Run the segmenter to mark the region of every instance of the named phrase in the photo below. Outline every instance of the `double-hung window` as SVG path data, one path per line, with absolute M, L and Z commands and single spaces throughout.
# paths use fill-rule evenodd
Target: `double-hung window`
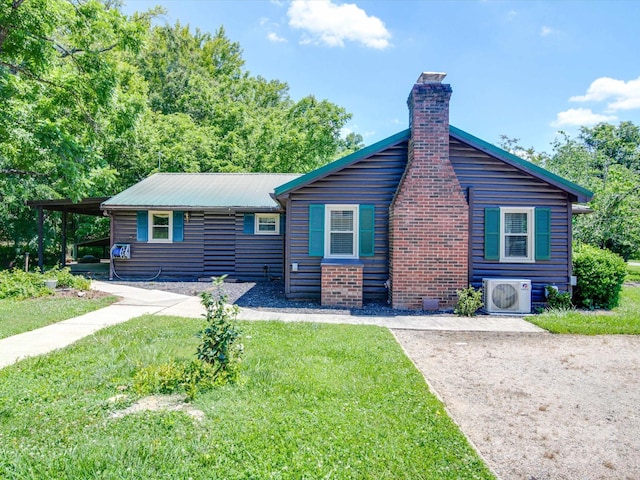
M 500 261 L 507 262 L 521 262 L 525 263 L 534 261 L 534 208 L 522 207 L 502 207 L 500 210 L 500 220 L 501 229 L 500 234 L 502 247 L 500 253 Z
M 257 213 L 255 216 L 255 225 L 254 230 L 255 234 L 264 235 L 278 235 L 280 228 L 280 218 L 279 214 L 268 214 Z
M 149 220 L 149 230 L 150 234 L 149 238 L 149 242 L 170 243 L 173 241 L 172 235 L 173 229 L 173 216 L 171 211 L 150 211 L 148 216 Z
M 342 258 L 358 258 L 358 205 L 326 205 L 325 226 L 325 257 Z

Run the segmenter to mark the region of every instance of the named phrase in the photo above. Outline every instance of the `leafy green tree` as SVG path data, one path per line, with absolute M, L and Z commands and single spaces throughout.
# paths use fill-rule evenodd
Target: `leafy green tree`
M 140 15 L 128 20 L 119 11 L 94 0 L 79 2 L 60 0 L 13 0 L 0 6 L 0 97 L 3 107 L 0 111 L 0 238 L 17 244 L 31 238 L 35 227 L 32 214 L 24 204 L 27 199 L 69 197 L 73 199 L 104 192 L 114 180 L 114 173 L 102 155 L 103 140 L 117 117 L 124 125 L 132 125 L 138 108 L 127 96 L 126 81 L 129 74 L 120 64 L 122 54 L 139 48 L 149 21 Z
M 554 153 L 546 165 L 549 169 L 592 190 L 595 195 L 590 205 L 595 212 L 588 215 L 579 215 L 574 220 L 574 238 L 595 246 L 609 249 L 627 259 L 640 255 L 640 129 L 631 122 L 622 122 L 617 126 L 604 123 L 591 127 L 582 127 L 577 138 L 571 138 L 565 134 L 562 139 L 554 143 Z

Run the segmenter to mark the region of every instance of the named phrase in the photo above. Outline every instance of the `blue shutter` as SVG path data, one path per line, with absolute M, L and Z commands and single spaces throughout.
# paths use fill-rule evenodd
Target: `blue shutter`
M 500 260 L 500 208 L 485 208 L 484 237 L 484 258 L 487 260 Z
M 285 214 L 281 214 L 279 215 L 280 225 L 280 229 L 279 231 L 280 235 L 284 235 L 286 227 Z
M 551 208 L 535 208 L 535 260 L 550 260 L 551 256 Z
M 173 242 L 182 242 L 184 239 L 184 212 L 180 211 L 173 211 Z
M 245 213 L 244 216 L 244 226 L 243 233 L 246 234 L 254 234 L 255 224 L 255 215 L 251 213 Z
M 324 219 L 325 209 L 323 204 L 309 204 L 309 256 L 324 256 Z
M 360 205 L 359 210 L 359 256 L 363 257 L 370 256 L 374 256 L 374 236 L 375 224 L 374 205 Z
M 148 241 L 148 211 L 137 211 L 137 241 L 145 242 Z

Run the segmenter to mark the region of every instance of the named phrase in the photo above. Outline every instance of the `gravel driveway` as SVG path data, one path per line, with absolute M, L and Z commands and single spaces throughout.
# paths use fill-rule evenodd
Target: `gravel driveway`
M 538 334 L 456 333 L 418 331 L 393 331 L 397 339 L 425 377 L 432 388 L 443 400 L 452 416 L 501 479 L 545 480 L 550 479 L 640 479 L 640 336 L 585 336 Z

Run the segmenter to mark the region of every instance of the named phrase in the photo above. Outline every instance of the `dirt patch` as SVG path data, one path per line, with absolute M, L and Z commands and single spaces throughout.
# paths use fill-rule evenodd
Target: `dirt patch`
M 204 412 L 195 408 L 191 404 L 186 402 L 186 397 L 183 395 L 152 395 L 141 399 L 132 405 L 124 409 L 114 412 L 110 418 L 121 418 L 127 415 L 133 414 L 145 411 L 178 411 L 183 412 L 198 420 L 204 419 Z M 126 395 L 118 395 L 107 400 L 111 403 L 126 401 Z
M 584 336 L 537 334 L 514 334 L 411 331 L 394 331 L 399 342 L 446 405 L 451 415 L 500 478 L 536 480 L 559 479 L 638 479 L 640 475 L 640 336 Z
M 110 296 L 110 294 L 105 292 L 94 290 L 89 290 L 83 291 L 72 288 L 56 288 L 54 291 L 54 297 L 59 298 L 72 298 L 95 299 Z

